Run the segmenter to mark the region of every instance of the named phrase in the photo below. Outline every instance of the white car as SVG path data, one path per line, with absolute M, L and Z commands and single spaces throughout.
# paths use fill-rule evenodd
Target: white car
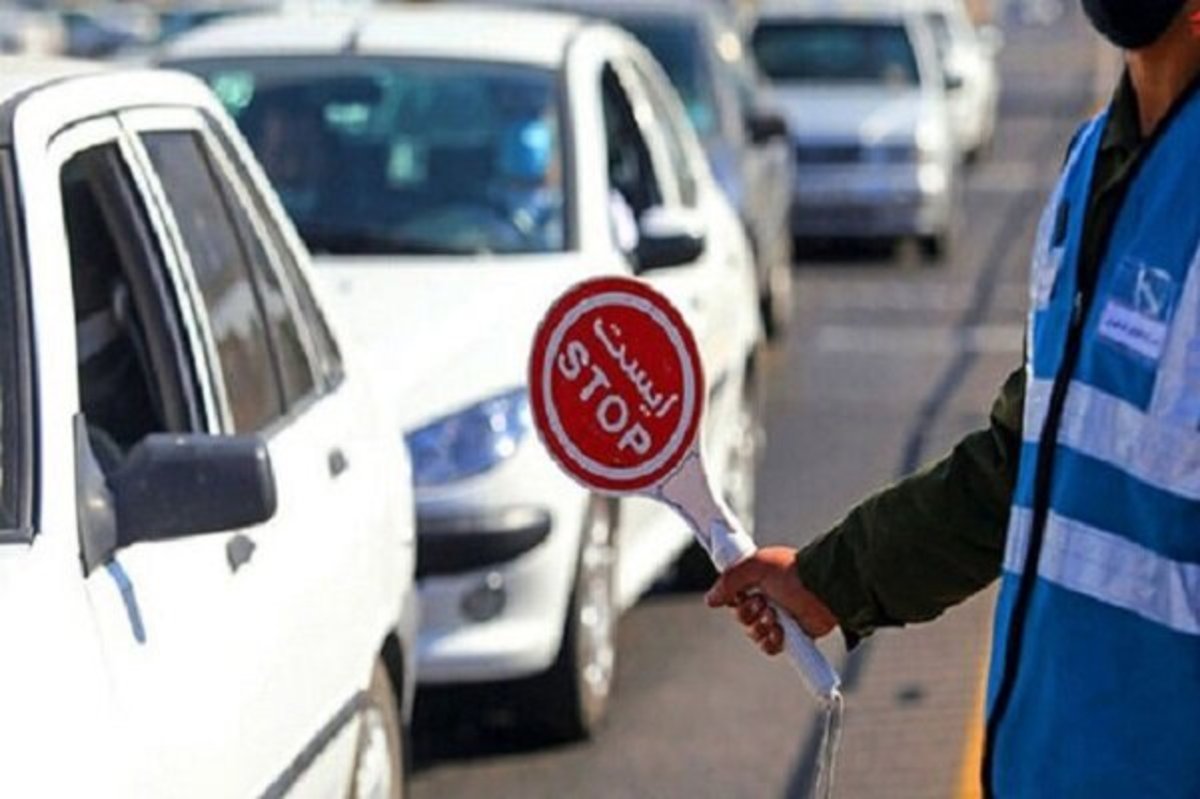
M 797 237 L 916 238 L 930 260 L 942 257 L 950 244 L 958 201 L 960 154 L 950 119 L 946 83 L 927 20 L 913 8 L 893 1 L 829 2 L 825 0 L 763 0 L 751 39 L 758 64 L 771 83 L 773 105 L 787 117 L 795 145 L 796 169 L 791 228 Z
M 994 137 L 997 123 L 1001 82 L 996 59 L 1004 38 L 997 28 L 987 25 L 978 28 L 974 25 L 964 0 L 909 0 L 927 20 L 933 36 L 946 78 L 950 116 L 961 151 L 969 158 L 975 158 L 988 149 Z
M 614 502 L 589 494 L 559 472 L 531 429 L 525 380 L 528 353 L 536 323 L 555 297 L 575 281 L 602 274 L 641 274 L 675 299 L 696 328 L 710 382 L 707 446 L 734 506 L 745 511 L 753 499 L 755 358 L 761 342 L 753 264 L 742 226 L 716 184 L 679 101 L 656 63 L 631 37 L 605 24 L 550 13 L 438 5 L 342 18 L 260 18 L 218 23 L 176 43 L 166 62 L 204 76 L 232 110 L 282 195 L 342 309 L 377 355 L 376 370 L 392 382 L 391 400 L 404 414 L 417 485 L 419 582 L 423 609 L 417 678 L 423 685 L 533 679 L 532 706 L 562 736 L 586 736 L 605 714 L 614 668 L 616 619 L 658 579 L 690 542 L 689 532 L 671 513 L 647 501 Z
M 205 86 L 187 75 L 149 72 L 103 72 L 90 64 L 0 59 L 0 475 L 0 740 L 0 795 L 101 797 L 400 796 L 403 791 L 403 727 L 412 694 L 411 642 L 415 631 L 413 513 L 407 458 L 368 392 L 360 360 L 340 349 L 307 282 L 308 258 L 237 131 Z

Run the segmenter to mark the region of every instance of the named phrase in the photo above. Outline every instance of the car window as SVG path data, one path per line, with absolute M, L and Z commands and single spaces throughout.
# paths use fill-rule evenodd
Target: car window
M 10 162 L 7 151 L 0 151 L 0 243 L 0 529 L 14 529 L 20 525 L 20 512 L 19 501 L 21 486 L 19 482 L 21 451 L 18 432 L 20 425 L 18 350 L 20 333 L 16 318 L 17 263 L 12 251 L 14 231 L 10 229 L 12 207 Z
M 311 338 L 318 364 L 317 371 L 325 389 L 338 385 L 344 375 L 340 349 L 314 296 L 311 288 L 297 263 L 295 253 L 257 184 L 250 176 L 236 151 L 218 127 L 212 126 L 212 133 L 222 145 L 229 160 L 235 167 L 262 227 L 265 231 L 273 254 L 294 297 L 299 315 Z
M 707 52 L 702 32 L 696 20 L 684 17 L 641 15 L 618 15 L 614 20 L 634 35 L 652 54 L 661 65 L 680 96 L 692 125 L 702 138 L 718 133 L 720 125 L 718 103 L 711 69 L 706 56 Z
M 569 216 L 566 212 L 558 76 L 552 69 L 484 62 L 330 56 L 326 58 L 210 60 L 175 64 L 206 79 L 239 125 L 311 251 L 320 254 L 478 255 L 559 252 L 567 248 Z
M 267 326 L 268 338 L 276 358 L 286 403 L 290 409 L 312 394 L 316 386 L 315 370 L 302 341 L 298 320 L 281 283 L 280 277 L 265 248 L 271 242 L 264 242 L 259 238 L 258 229 L 253 227 L 239 207 L 235 214 L 250 256 L 249 263 L 253 270 Z
M 194 376 L 162 256 L 134 182 L 117 144 L 110 143 L 89 148 L 71 156 L 61 168 L 60 184 L 70 263 L 76 339 L 79 401 L 94 454 L 104 471 L 114 470 L 134 445 L 152 432 L 183 432 L 199 429 L 198 403 L 194 397 Z
M 761 69 L 772 81 L 791 82 L 822 82 L 879 84 L 898 87 L 914 87 L 919 85 L 918 62 L 906 27 L 900 22 L 814 20 L 768 20 L 759 24 L 752 37 L 753 50 Z
M 230 191 L 227 195 L 231 216 L 237 224 L 246 248 L 267 323 L 268 338 L 276 356 L 286 401 L 290 409 L 309 396 L 316 388 L 316 370 L 306 350 L 290 291 L 285 291 L 280 274 L 282 253 L 279 246 L 280 236 L 273 220 L 232 148 L 214 128 L 208 129 L 220 145 L 227 164 L 232 165 L 233 175 L 226 174 L 220 185 L 232 189 L 230 181 L 236 181 L 241 192 Z
M 235 432 L 259 431 L 282 414 L 283 403 L 280 381 L 268 341 L 267 328 L 249 261 L 227 201 L 222 192 L 211 160 L 196 133 L 171 131 L 142 134 L 144 142 L 172 209 L 203 300 L 216 346 L 221 374 Z
M 687 137 L 693 135 L 691 131 L 685 130 L 678 109 L 678 102 L 667 95 L 667 91 L 660 81 L 653 78 L 639 65 L 635 65 L 635 71 L 654 112 L 654 117 L 660 124 L 662 136 L 671 165 L 674 180 L 677 185 L 677 194 L 682 205 L 689 208 L 695 208 L 698 198 L 698 185 Z
M 627 95 L 616 72 L 610 67 L 605 67 L 602 78 L 602 96 L 609 180 L 610 186 L 630 208 L 637 219 L 648 209 L 662 204 L 662 191 L 654 170 L 650 152 Z
M 299 311 L 313 337 L 323 387 L 328 390 L 337 386 L 345 375 L 340 349 L 308 282 L 302 273 L 291 250 L 286 245 L 278 228 L 272 224 L 271 231 L 277 249 L 281 254 L 281 264 L 290 283 L 299 306 Z

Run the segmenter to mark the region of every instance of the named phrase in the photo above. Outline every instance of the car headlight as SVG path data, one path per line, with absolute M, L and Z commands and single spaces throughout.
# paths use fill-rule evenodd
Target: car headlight
M 415 484 L 419 487 L 442 485 L 487 472 L 513 455 L 532 427 L 527 391 L 523 387 L 491 398 L 463 410 L 435 421 L 408 434 L 406 440 L 411 456 Z
M 920 160 L 927 162 L 938 160 L 947 146 L 946 135 L 938 127 L 926 123 L 921 125 L 916 131 L 915 142 L 916 150 Z

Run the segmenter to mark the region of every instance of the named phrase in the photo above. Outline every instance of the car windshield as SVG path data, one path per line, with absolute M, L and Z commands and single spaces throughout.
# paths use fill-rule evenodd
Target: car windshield
M 330 57 L 295 59 L 248 59 L 176 64 L 205 78 L 241 128 L 310 249 L 316 253 L 348 255 L 459 255 L 561 252 L 567 241 L 556 74 L 550 70 L 480 62 Z
M 690 20 L 631 16 L 614 18 L 616 22 L 633 34 L 652 54 L 662 66 L 682 100 L 695 130 L 702 138 L 713 134 L 717 126 L 717 113 L 711 77 L 700 31 Z
M 766 21 L 759 25 L 753 36 L 753 49 L 762 70 L 771 80 L 783 82 L 850 83 L 879 84 L 900 87 L 919 85 L 919 73 L 916 58 L 906 29 L 903 23 L 813 20 L 809 21 Z

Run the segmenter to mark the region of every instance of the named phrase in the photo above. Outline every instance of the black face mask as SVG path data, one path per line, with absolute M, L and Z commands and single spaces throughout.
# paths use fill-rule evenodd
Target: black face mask
M 1187 3 L 1187 0 L 1082 0 L 1083 9 L 1096 29 L 1118 47 L 1131 50 L 1141 49 L 1153 43 L 1164 34 Z

